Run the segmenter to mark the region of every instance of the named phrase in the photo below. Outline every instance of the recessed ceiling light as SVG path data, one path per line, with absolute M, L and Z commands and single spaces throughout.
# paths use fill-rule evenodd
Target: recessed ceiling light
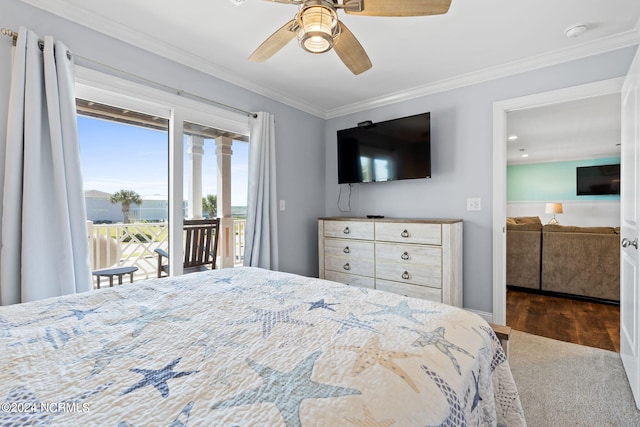
M 520 156 L 523 158 L 527 158 L 529 155 L 525 153 Z
M 587 25 L 585 24 L 578 24 L 568 27 L 565 31 L 565 35 L 570 38 L 578 37 L 584 34 L 588 29 Z
M 236 5 L 240 5 L 244 3 L 246 1 L 244 0 L 230 0 L 232 3 Z
M 518 136 L 516 135 L 512 135 L 508 137 L 509 142 L 510 141 L 513 141 L 518 139 Z

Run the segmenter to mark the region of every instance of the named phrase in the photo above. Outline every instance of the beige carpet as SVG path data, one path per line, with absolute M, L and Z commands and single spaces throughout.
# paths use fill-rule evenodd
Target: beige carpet
M 543 426 L 640 426 L 640 412 L 636 407 L 627 381 L 619 354 L 614 352 L 558 341 L 517 331 L 513 331 L 510 341 L 509 361 L 520 395 L 527 422 L 530 427 Z

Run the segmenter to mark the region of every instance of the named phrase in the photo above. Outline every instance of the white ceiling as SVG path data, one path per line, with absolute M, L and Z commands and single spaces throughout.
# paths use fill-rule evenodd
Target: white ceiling
M 247 0 L 239 5 L 233 0 L 120 0 L 98 1 L 76 0 L 20 0 L 27 3 L 254 91 L 323 118 L 330 118 L 419 96 L 636 44 L 640 39 L 640 0 L 453 0 L 449 12 L 440 16 L 400 18 L 353 16 L 339 11 L 339 17 L 357 37 L 371 58 L 373 68 L 358 76 L 352 75 L 333 52 L 315 55 L 303 51 L 294 40 L 265 63 L 249 63 L 247 58 L 263 40 L 295 15 L 298 7 L 260 0 Z M 565 28 L 579 23 L 587 24 L 590 30 L 579 38 L 566 38 Z
M 507 142 L 507 164 L 541 163 L 611 157 L 620 157 L 621 123 L 621 102 L 619 94 L 610 94 L 546 106 L 507 112 L 507 136 L 516 135 L 518 139 Z M 527 157 L 521 157 L 525 153 Z

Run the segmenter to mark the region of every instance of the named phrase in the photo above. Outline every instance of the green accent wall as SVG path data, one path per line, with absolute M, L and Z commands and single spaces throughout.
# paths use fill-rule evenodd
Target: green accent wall
M 620 163 L 620 157 L 594 159 L 563 162 L 517 165 L 507 166 L 507 202 L 526 201 L 569 201 L 574 200 L 578 201 L 591 200 L 620 200 L 620 195 L 576 196 L 576 167 L 583 166 L 593 166 Z

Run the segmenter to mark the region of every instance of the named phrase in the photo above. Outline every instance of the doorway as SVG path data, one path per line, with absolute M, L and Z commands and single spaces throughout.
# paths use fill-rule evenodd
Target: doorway
M 500 324 L 506 324 L 506 306 L 507 302 L 506 279 L 506 230 L 505 219 L 508 215 L 507 202 L 507 163 L 508 113 L 534 108 L 553 105 L 571 101 L 575 101 L 603 95 L 619 94 L 624 78 L 617 78 L 564 89 L 501 101 L 494 103 L 494 139 L 493 206 L 493 322 Z

